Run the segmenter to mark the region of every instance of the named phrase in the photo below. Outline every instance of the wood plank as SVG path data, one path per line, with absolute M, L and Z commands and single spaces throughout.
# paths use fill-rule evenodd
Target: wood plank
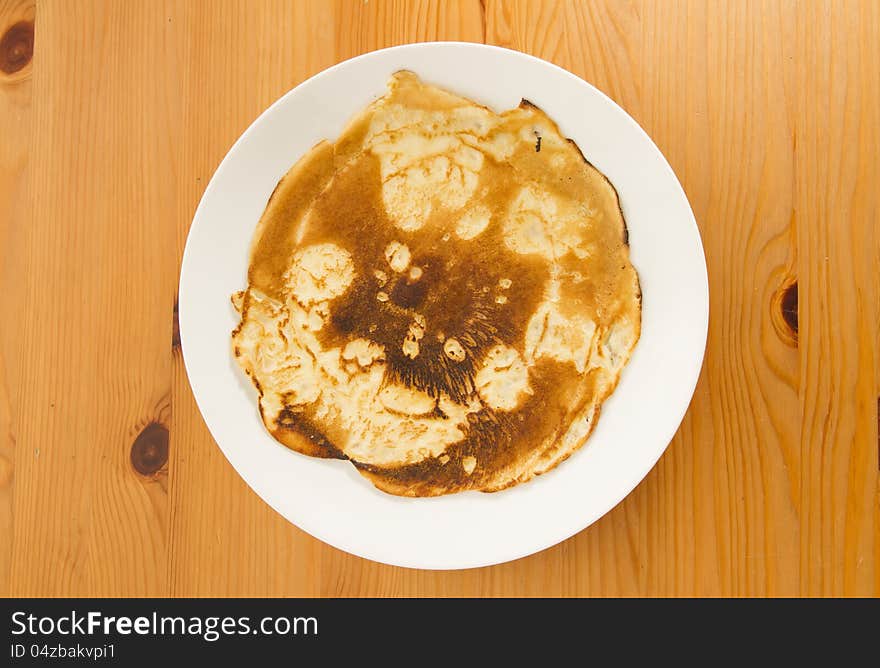
M 877 595 L 880 591 L 878 520 L 877 355 L 880 286 L 877 268 L 878 250 L 878 128 L 880 124 L 880 46 L 880 17 L 876 3 L 817 2 L 798 11 L 795 44 L 796 76 L 795 135 L 798 157 L 795 176 L 798 241 L 804 270 L 799 281 L 801 325 L 802 473 L 801 498 L 800 589 L 804 595 Z
M 690 2 L 681 13 L 670 3 L 646 3 L 643 79 L 644 126 L 670 161 L 691 200 L 705 245 L 710 282 L 710 332 L 702 378 L 688 418 L 653 474 L 670 480 L 648 506 L 647 531 L 658 534 L 649 541 L 649 592 L 654 594 L 783 595 L 796 593 L 797 571 L 792 566 L 797 551 L 798 357 L 789 337 L 775 328 L 772 310 L 776 292 L 797 274 L 797 251 L 792 227 L 792 129 L 785 92 L 786 39 L 792 18 L 790 4 L 769 2 L 761 4 L 731 3 L 709 7 Z
M 31 128 L 31 85 L 35 10 L 32 0 L 1 0 L 0 5 L 0 124 L 4 137 L 0 145 L 0 211 L 5 212 L 0 218 L 0 287 L 13 285 L 14 277 L 20 275 L 19 257 L 14 253 L 28 209 L 27 169 Z M 18 341 L 12 327 L 2 327 L 0 331 L 0 536 L 6 537 L 0 543 L 0 596 L 8 596 L 12 590 L 11 569 L 14 551 L 15 517 L 13 502 L 14 465 L 16 446 L 12 424 L 12 401 L 13 387 L 10 382 Z M 2 311 L 7 314 L 18 312 L 15 292 L 3 289 Z
M 20 258 L 15 274 L 4 273 L 4 288 L 16 296 L 18 318 L 16 351 L 7 360 L 12 400 L 12 428 L 15 435 L 15 530 L 10 592 L 31 595 L 154 595 L 166 593 L 165 548 L 167 505 L 160 437 L 142 440 L 141 467 L 150 475 L 139 475 L 131 465 L 131 448 L 138 434 L 151 422 L 167 425 L 170 387 L 169 314 L 174 262 L 161 203 L 174 199 L 175 179 L 168 166 L 174 142 L 176 116 L 165 94 L 163 62 L 148 57 L 160 52 L 167 18 L 148 4 L 117 2 L 107 4 L 47 2 L 38 6 L 32 121 L 34 131 L 29 163 L 29 215 L 20 221 L 8 252 Z
M 177 259 L 181 257 L 193 213 L 211 175 L 232 143 L 267 106 L 297 83 L 334 63 L 333 15 L 326 2 L 248 2 L 176 3 L 174 45 L 180 59 L 183 134 L 179 145 L 180 197 L 168 219 L 173 220 Z M 324 547 L 279 516 L 246 486 L 213 441 L 195 405 L 178 349 L 173 354 L 172 487 L 170 591 L 175 596 L 314 595 L 320 590 L 319 568 Z M 170 321 L 171 307 L 165 316 Z

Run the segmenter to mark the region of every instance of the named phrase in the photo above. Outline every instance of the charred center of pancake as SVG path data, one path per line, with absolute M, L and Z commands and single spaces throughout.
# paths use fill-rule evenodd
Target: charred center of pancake
M 398 279 L 394 284 L 389 295 L 390 300 L 399 307 L 406 309 L 412 309 L 419 308 L 425 301 L 429 288 L 430 279 L 424 279 L 425 270 L 419 268 L 419 279 L 414 279 L 409 276 Z
M 387 228 L 377 232 L 378 243 L 363 245 L 350 253 L 357 267 L 351 287 L 330 305 L 330 326 L 318 333 L 323 347 L 344 346 L 352 339 L 364 338 L 382 347 L 386 354 L 386 383 L 398 383 L 435 397 L 445 396 L 462 405 L 477 393 L 479 384 L 487 387 L 486 372 L 479 376 L 486 356 L 498 345 L 518 346 L 527 322 L 542 297 L 547 278 L 546 265 L 539 259 L 532 260 L 505 250 L 489 251 L 469 240 L 446 237 L 439 231 L 434 238 L 424 232 L 408 236 Z
M 430 276 L 426 277 L 426 267 L 419 264 L 414 264 L 410 249 L 406 244 L 396 240 L 389 243 L 384 250 L 385 265 L 374 270 L 373 275 L 377 282 L 378 289 L 376 297 L 379 302 L 390 302 L 403 309 L 417 309 L 423 304 L 429 288 Z

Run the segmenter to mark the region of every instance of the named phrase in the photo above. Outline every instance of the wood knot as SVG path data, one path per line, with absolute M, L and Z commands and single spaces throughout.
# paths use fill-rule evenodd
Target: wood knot
M 780 337 L 788 344 L 796 347 L 798 343 L 798 284 L 796 279 L 792 279 L 783 283 L 774 296 L 772 307 L 772 319 L 775 328 Z
M 158 473 L 167 463 L 169 448 L 169 432 L 165 426 L 157 422 L 151 422 L 142 430 L 133 443 L 130 456 L 132 467 L 140 474 L 144 476 L 152 476 Z
M 783 290 L 781 302 L 781 310 L 783 319 L 794 334 L 796 338 L 798 334 L 798 285 L 796 281 Z
M 0 40 L 0 70 L 9 76 L 23 69 L 32 60 L 34 43 L 34 23 L 30 21 L 19 21 L 8 28 Z
M 172 349 L 172 354 L 179 350 L 181 342 L 180 340 L 179 317 L 179 305 L 177 300 L 175 300 L 173 308 L 172 323 L 172 339 L 171 343 Z

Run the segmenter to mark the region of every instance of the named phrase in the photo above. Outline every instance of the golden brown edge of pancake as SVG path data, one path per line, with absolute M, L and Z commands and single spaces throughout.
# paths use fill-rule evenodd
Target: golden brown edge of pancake
M 260 418 L 266 429 L 274 439 L 286 447 L 304 455 L 320 458 L 345 459 L 348 458 L 316 429 L 312 428 L 312 435 L 302 433 L 309 430 L 308 424 L 297 431 L 290 429 L 268 419 L 263 411 L 262 400 L 265 393 L 259 380 L 241 365 L 238 360 L 241 356 L 240 348 L 235 343 L 235 338 L 245 324 L 245 318 L 241 317 L 240 321 L 231 334 L 232 353 L 236 360 L 236 365 L 252 384 L 257 392 L 257 407 Z M 246 290 L 241 292 L 243 301 L 241 311 L 242 315 L 247 311 L 250 293 Z M 233 307 L 235 308 L 234 299 L 238 292 L 233 297 Z
M 619 193 L 616 188 L 607 176 L 587 159 L 583 152 L 575 140 L 570 137 L 565 137 L 561 131 L 557 123 L 540 107 L 527 99 L 523 98 L 520 103 L 519 108 L 533 108 L 539 111 L 552 125 L 558 135 L 562 137 L 575 148 L 583 161 L 587 165 L 602 177 L 605 182 L 610 188 L 614 195 L 617 207 L 623 226 L 623 241 L 624 245 L 629 246 L 629 233 L 625 218 L 620 201 Z
M 302 454 L 318 458 L 348 460 L 347 456 L 334 445 L 318 430 L 302 420 L 301 415 L 298 421 L 297 431 L 278 426 L 273 429 L 267 428 L 274 439 L 286 447 Z M 260 410 L 264 425 L 267 421 Z

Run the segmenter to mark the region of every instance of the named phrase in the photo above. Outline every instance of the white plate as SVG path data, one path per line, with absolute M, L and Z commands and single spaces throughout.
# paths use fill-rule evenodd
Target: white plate
M 180 330 L 185 363 L 194 394 L 209 429 L 231 464 L 258 495 L 299 528 L 342 550 L 380 562 L 417 568 L 452 569 L 489 565 L 522 557 L 556 544 L 590 525 L 622 500 L 652 468 L 675 433 L 691 399 L 702 363 L 708 324 L 708 282 L 700 235 L 684 192 L 664 157 L 636 122 L 601 92 L 563 69 L 520 52 L 470 43 L 431 43 L 402 46 L 365 54 L 324 71 L 284 95 L 254 122 L 229 151 L 207 187 L 194 218 L 183 257 L 179 299 Z M 228 298 L 246 285 L 247 254 L 254 228 L 276 183 L 295 161 L 322 138 L 335 139 L 353 114 L 383 93 L 390 74 L 409 68 L 425 80 L 503 111 L 526 98 L 545 110 L 617 188 L 629 229 L 632 260 L 640 276 L 643 293 L 643 326 L 640 340 L 615 392 L 603 407 L 598 426 L 584 447 L 554 470 L 527 483 L 495 494 L 471 492 L 430 499 L 398 498 L 378 491 L 346 462 L 315 459 L 292 452 L 269 437 L 257 413 L 255 393 L 236 368 L 230 352 L 230 333 L 238 321 Z

